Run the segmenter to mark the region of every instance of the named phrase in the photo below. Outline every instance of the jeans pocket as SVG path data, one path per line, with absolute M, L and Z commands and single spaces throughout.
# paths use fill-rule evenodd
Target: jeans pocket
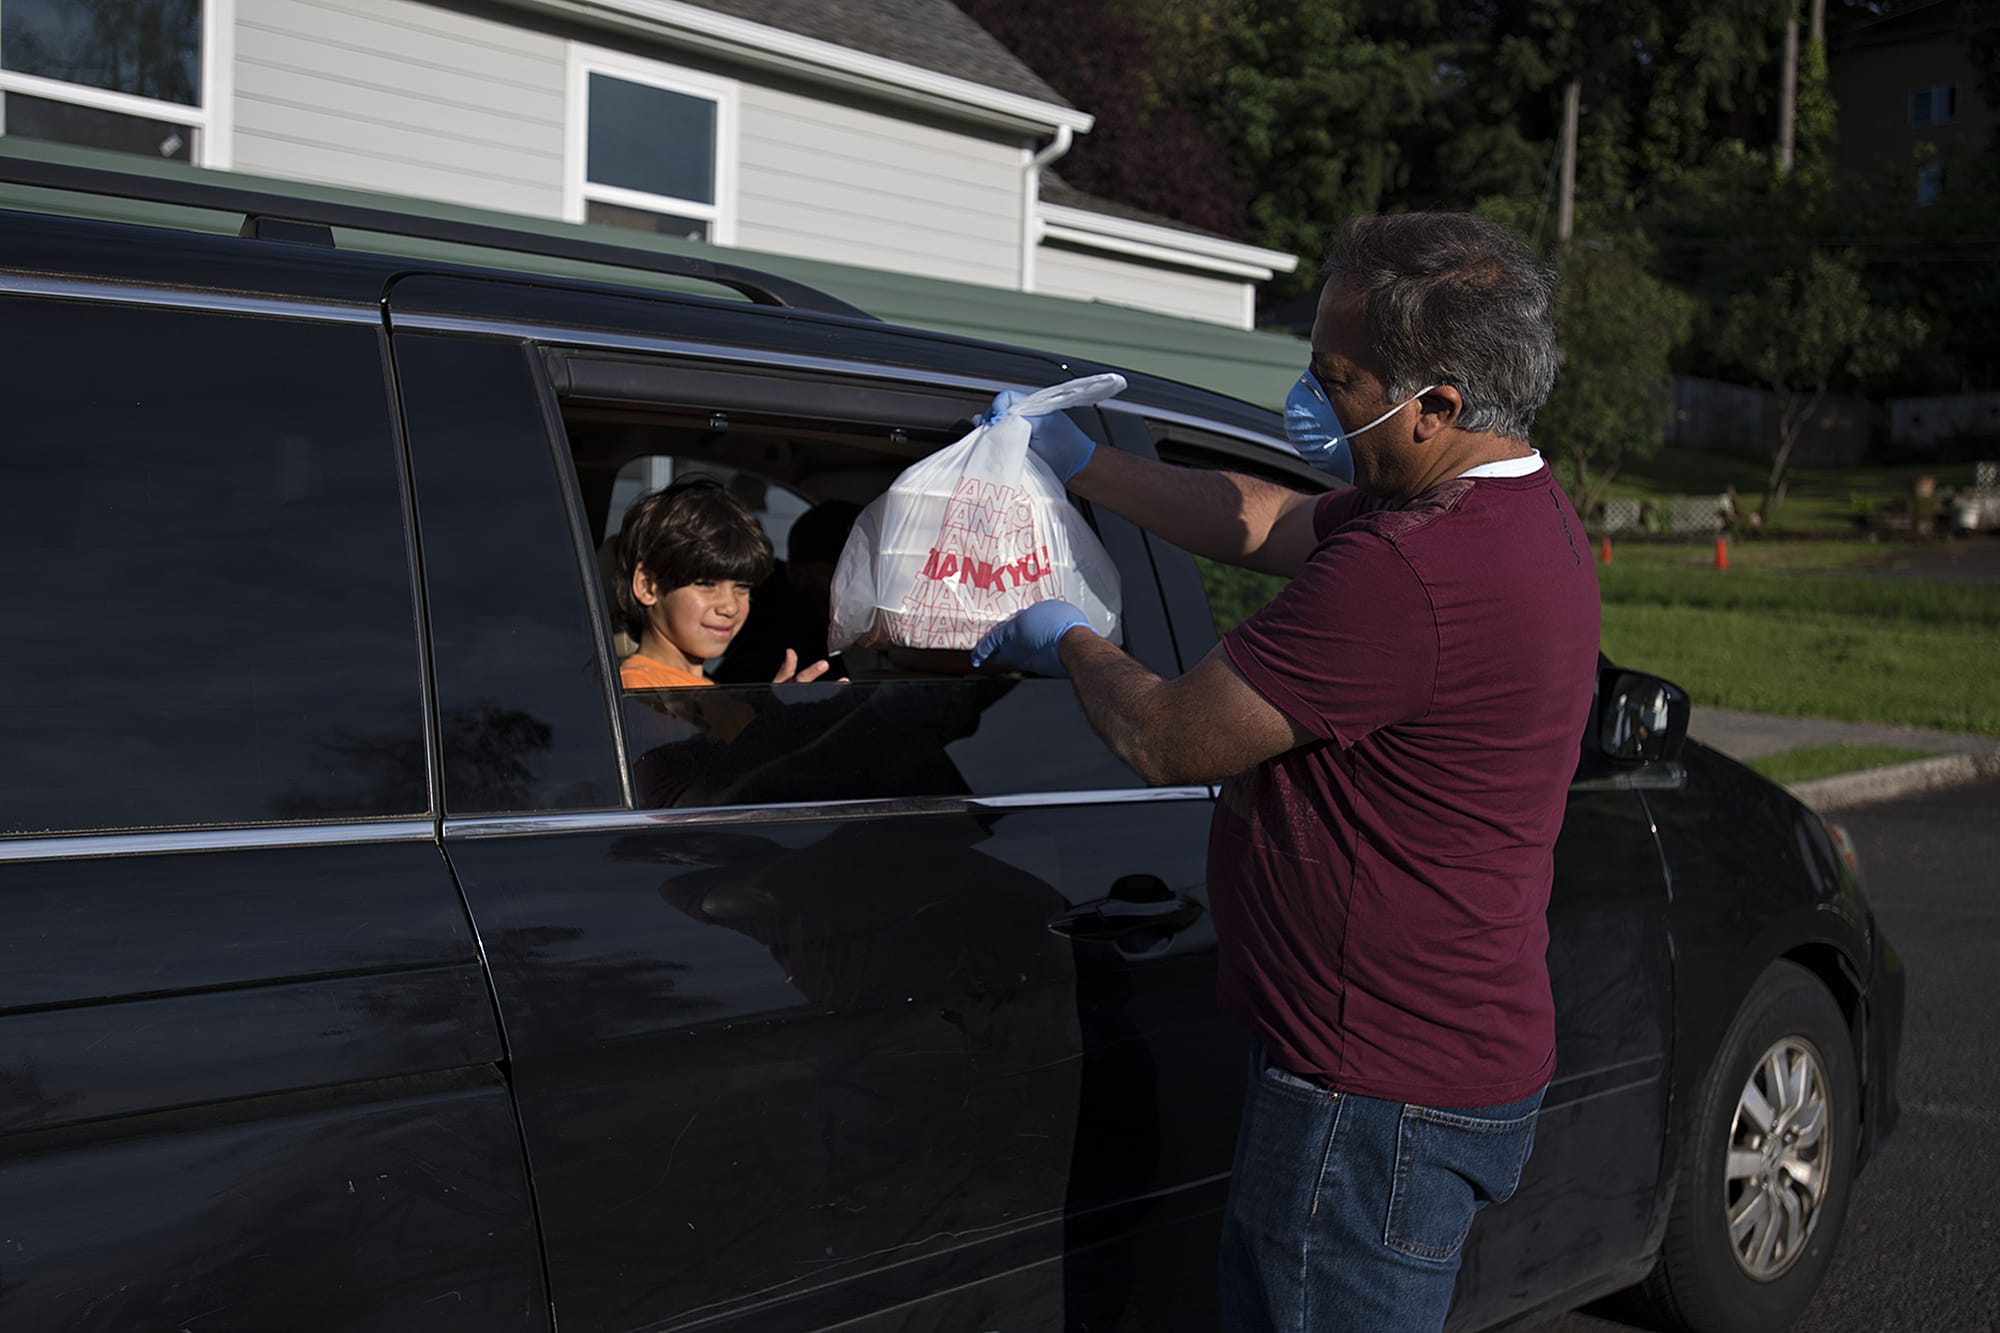
M 1300 1094 L 1317 1101 L 1329 1101 L 1335 1098 L 1336 1094 L 1277 1065 L 1266 1064 L 1261 1071 L 1261 1078 L 1268 1085 L 1273 1085 Z
M 1252 1075 L 1255 1085 L 1265 1091 L 1319 1106 L 1330 1105 L 1339 1095 L 1286 1069 L 1270 1060 L 1268 1053 L 1259 1042 L 1253 1047 L 1251 1059 Z
M 1384 1235 L 1386 1245 L 1414 1257 L 1434 1261 L 1453 1260 L 1465 1240 L 1477 1211 L 1486 1204 L 1503 1202 L 1513 1195 L 1532 1147 L 1540 1094 L 1523 1102 L 1481 1111 L 1448 1110 L 1412 1105 L 1403 1108 L 1398 1129 L 1398 1155 Z

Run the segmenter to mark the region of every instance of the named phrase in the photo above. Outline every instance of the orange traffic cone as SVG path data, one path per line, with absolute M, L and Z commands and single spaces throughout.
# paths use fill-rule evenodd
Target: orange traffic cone
M 1720 570 L 1727 570 L 1729 566 L 1727 540 L 1726 536 L 1719 535 L 1716 540 L 1715 553 L 1715 569 Z
M 1612 564 L 1612 544 L 1608 533 L 1601 536 L 1600 553 L 1600 563 L 1606 565 Z

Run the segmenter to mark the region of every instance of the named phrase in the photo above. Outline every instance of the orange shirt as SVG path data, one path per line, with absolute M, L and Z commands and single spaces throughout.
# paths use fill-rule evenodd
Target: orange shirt
M 642 655 L 635 654 L 622 661 L 620 670 L 622 688 L 633 690 L 714 686 L 714 682 L 703 675 L 673 667 Z

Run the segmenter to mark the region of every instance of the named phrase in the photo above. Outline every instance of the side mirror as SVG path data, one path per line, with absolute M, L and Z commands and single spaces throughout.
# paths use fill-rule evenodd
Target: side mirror
M 1681 688 L 1658 678 L 1638 673 L 1620 671 L 1608 674 L 1598 696 L 1597 735 L 1599 748 L 1608 759 L 1621 763 L 1647 763 L 1678 758 L 1684 741 L 1691 712 L 1689 697 Z

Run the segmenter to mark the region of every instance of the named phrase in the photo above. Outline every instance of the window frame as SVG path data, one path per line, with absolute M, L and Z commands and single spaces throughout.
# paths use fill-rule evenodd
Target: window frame
M 1321 495 L 1343 488 L 1338 483 L 1291 453 L 1275 432 L 1267 435 L 1235 426 L 1140 406 L 1131 413 L 1132 426 L 1145 432 L 1161 462 L 1208 471 L 1234 471 L 1302 493 Z M 1196 660 L 1213 649 L 1226 633 L 1217 619 L 1209 578 L 1200 559 L 1150 535 L 1156 564 L 1160 565 L 1163 591 L 1173 605 L 1175 635 Z M 1188 593 L 1199 592 L 1198 604 Z
M 368 309 L 345 310 L 282 296 L 261 297 L 256 310 L 248 310 L 221 293 L 187 293 L 175 299 L 147 300 L 122 287 L 83 279 L 52 290 L 0 281 L 0 298 L 78 307 L 92 311 L 106 329 L 124 317 L 173 315 L 262 327 L 262 342 L 283 337 L 272 330 L 359 329 L 372 339 L 375 365 L 382 378 L 362 386 L 375 389 L 384 433 L 342 453 L 357 456 L 371 444 L 381 450 L 377 465 L 392 488 L 408 637 L 406 695 L 415 712 L 415 728 L 409 738 L 422 746 L 422 806 L 408 811 L 294 812 L 238 812 L 202 818 L 54 826 L 30 833 L 0 830 L 0 864 L 52 855 L 115 855 L 166 851 L 240 849 L 346 843 L 430 840 L 442 815 L 440 756 L 436 747 L 429 633 L 423 609 L 412 498 L 407 481 L 406 446 L 388 359 L 389 347 L 377 313 Z
M 585 222 L 588 203 L 596 202 L 653 213 L 690 217 L 708 223 L 708 244 L 736 244 L 738 119 L 740 84 L 632 54 L 571 42 L 567 60 L 563 194 L 563 218 L 569 222 Z M 714 204 L 592 182 L 588 177 L 589 113 L 589 79 L 593 73 L 709 101 L 715 106 Z
M 1926 129 L 1955 124 L 1958 118 L 1958 84 L 1954 82 L 1941 82 L 1911 89 L 1907 97 L 1908 123 L 1911 128 Z M 1929 99 L 1929 114 L 1920 120 L 1918 114 L 1918 97 L 1927 95 Z M 1948 109 L 1940 110 L 1940 102 L 1948 102 Z
M 797 801 L 754 800 L 745 804 L 649 804 L 643 796 L 637 763 L 646 752 L 628 733 L 631 708 L 652 705 L 627 701 L 612 648 L 617 624 L 595 563 L 597 527 L 579 475 L 568 417 L 578 407 L 627 407 L 664 413 L 686 408 L 796 418 L 822 428 L 869 423 L 885 432 L 881 456 L 909 463 L 951 442 L 944 421 L 972 415 L 1006 379 L 971 382 L 955 376 L 923 377 L 896 366 L 853 362 L 814 366 L 778 358 L 744 365 L 680 348 L 641 351 L 568 336 L 539 343 L 544 401 L 555 471 L 569 508 L 578 566 L 606 674 L 606 696 L 629 813 L 647 818 L 713 818 L 718 811 L 782 810 L 792 813 L 831 807 L 992 804 L 996 802 L 1065 804 L 1109 800 L 1183 799 L 1208 793 L 1208 787 L 1147 788 L 1125 769 L 1119 775 L 1131 785 L 1023 786 L 993 793 L 811 798 Z M 1086 505 L 1079 508 L 1118 568 L 1125 589 L 1124 648 L 1156 669 L 1171 670 L 1175 654 L 1171 625 L 1161 607 L 1149 655 L 1134 643 L 1137 601 L 1158 581 L 1143 531 L 1132 529 L 1136 547 L 1105 529 L 1129 521 Z M 726 458 L 691 460 L 696 468 L 708 461 L 758 477 L 799 497 L 811 499 L 788 480 Z M 773 686 L 732 682 L 719 687 L 742 700 Z M 980 677 L 969 675 L 958 681 L 937 681 L 941 688 L 970 688 Z M 1032 687 L 1068 690 L 1067 681 L 1033 680 Z M 826 411 L 813 413 L 805 400 L 827 398 Z M 1092 736 L 1079 711 L 1075 736 Z M 669 449 L 639 456 L 683 458 Z M 826 684 L 784 689 L 826 690 Z M 907 430 L 915 439 L 894 439 Z
M 1920 208 L 1939 202 L 1944 192 L 1944 171 L 1942 163 L 1932 162 L 1918 166 L 1915 201 Z
M 200 69 L 201 99 L 197 105 L 188 106 L 0 68 L 0 93 L 34 97 L 87 109 L 182 125 L 193 131 L 192 165 L 225 170 L 233 166 L 233 120 L 236 0 L 202 0 Z M 0 100 L 0 138 L 6 137 L 4 100 Z

